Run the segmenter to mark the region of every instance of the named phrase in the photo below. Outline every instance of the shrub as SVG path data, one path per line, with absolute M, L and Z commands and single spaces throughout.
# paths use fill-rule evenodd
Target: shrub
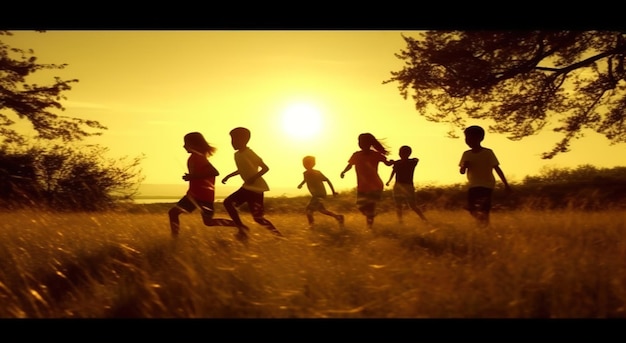
M 83 210 L 90 211 L 112 207 L 120 200 L 131 200 L 137 192 L 137 188 L 142 179 L 139 167 L 141 156 L 130 160 L 126 157 L 111 160 L 105 157 L 108 149 L 97 145 L 77 147 L 55 145 L 50 147 L 34 146 L 23 149 L 5 146 L 0 155 L 2 181 L 0 181 L 0 199 L 6 205 L 37 205 L 59 210 Z

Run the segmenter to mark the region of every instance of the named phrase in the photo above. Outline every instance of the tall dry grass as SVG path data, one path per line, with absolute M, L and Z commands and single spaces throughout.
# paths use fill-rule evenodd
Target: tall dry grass
M 404 225 L 397 224 L 394 212 L 383 212 L 377 217 L 373 233 L 365 228 L 364 218 L 356 212 L 347 213 L 345 228 L 341 230 L 332 218 L 316 213 L 317 225 L 313 230 L 306 229 L 306 217 L 301 213 L 274 212 L 267 215 L 288 239 L 282 241 L 252 222 L 245 212 L 242 217 L 251 227 L 252 241 L 246 246 L 233 239 L 233 228 L 203 226 L 197 213 L 183 216 L 180 238 L 170 238 L 165 206 L 151 211 L 125 210 L 96 213 L 58 213 L 23 210 L 0 213 L 0 300 L 0 317 L 9 318 L 406 318 L 626 318 L 626 214 L 622 211 L 581 212 L 577 211 L 513 211 L 493 213 L 491 228 L 477 229 L 466 212 L 434 210 L 426 212 L 432 225 L 422 224 L 415 214 L 407 212 Z

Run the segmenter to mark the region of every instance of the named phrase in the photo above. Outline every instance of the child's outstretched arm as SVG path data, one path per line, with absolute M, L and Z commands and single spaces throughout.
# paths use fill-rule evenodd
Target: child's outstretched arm
M 221 182 L 224 184 L 226 184 L 227 180 L 232 177 L 238 175 L 239 175 L 239 171 L 235 171 L 231 173 L 224 177 Z
M 302 180 L 302 182 L 296 187 L 299 189 L 303 188 L 302 187 L 306 182 L 306 180 Z
M 255 181 L 255 180 L 263 175 L 269 171 L 269 167 L 262 161 L 260 161 L 259 166 L 261 168 L 257 173 L 252 176 L 247 180 L 245 180 L 245 183 L 251 183 Z
M 344 169 L 341 173 L 340 176 L 342 178 L 344 178 L 345 173 L 351 169 L 352 168 L 352 164 L 349 163 Z
M 328 178 L 324 177 L 324 182 L 325 180 L 328 184 L 331 191 L 334 196 L 335 196 L 339 193 L 336 192 L 332 183 Z
M 459 169 L 460 173 L 461 174 L 465 174 L 468 167 L 468 161 L 464 161 L 461 163 L 460 170 Z
M 389 179 L 386 183 L 386 184 L 388 187 L 393 178 L 396 172 L 395 173 L 395 169 L 393 169 L 390 175 Z
M 511 190 L 509 185 L 503 172 L 499 166 L 495 166 L 494 169 L 496 172 L 498 176 L 499 176 L 505 187 L 505 190 L 509 191 Z

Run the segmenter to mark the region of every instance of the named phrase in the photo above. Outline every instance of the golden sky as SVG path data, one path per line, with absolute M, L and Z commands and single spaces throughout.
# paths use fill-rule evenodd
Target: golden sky
M 393 56 L 406 46 L 400 34 L 411 36 L 415 31 L 260 31 L 75 31 L 12 31 L 15 35 L 1 38 L 12 47 L 34 50 L 39 63 L 69 64 L 64 70 L 38 72 L 41 83 L 52 82 L 53 76 L 80 80 L 66 95 L 64 115 L 97 120 L 109 128 L 101 136 L 88 139 L 88 143 L 102 144 L 110 149 L 110 157 L 145 155 L 142 166 L 145 183 L 186 184 L 180 177 L 186 172 L 187 154 L 183 147 L 183 136 L 190 131 L 200 131 L 218 150 L 211 160 L 223 177 L 235 169 L 229 131 L 236 126 L 248 127 L 253 132 L 249 145 L 271 168 L 265 177 L 271 189 L 267 196 L 308 194 L 305 186 L 300 191 L 296 187 L 302 180 L 302 157 L 313 154 L 317 159 L 316 168 L 328 177 L 338 191 L 353 189 L 357 185 L 353 168 L 342 180 L 339 175 L 351 154 L 358 149 L 357 138 L 360 133 L 371 132 L 391 149 L 390 159 L 397 159 L 399 146 L 409 145 L 420 160 L 415 173 L 415 185 L 465 183 L 465 176 L 458 173 L 458 162 L 463 151 L 468 149 L 463 140 L 446 137 L 449 125 L 429 122 L 416 114 L 411 100 L 401 98 L 396 84 L 381 84 L 394 71 L 402 69 L 403 62 Z M 626 151 L 626 144 L 611 146 L 603 136 L 591 133 L 572 144 L 572 151 L 549 160 L 541 160 L 540 155 L 551 148 L 561 137 L 545 130 L 542 134 L 517 141 L 508 140 L 505 136 L 488 133 L 482 145 L 494 150 L 509 181 L 521 181 L 525 176 L 538 174 L 542 167 L 574 167 L 583 164 L 605 167 L 620 166 Z M 308 124 L 288 125 L 287 112 L 317 115 Z M 230 192 L 242 184 L 240 178 L 231 178 L 226 186 L 218 183 L 217 193 Z M 385 183 L 392 169 L 381 164 L 378 171 Z

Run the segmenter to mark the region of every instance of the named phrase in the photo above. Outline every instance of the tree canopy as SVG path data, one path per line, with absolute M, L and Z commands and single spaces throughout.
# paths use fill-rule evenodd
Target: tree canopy
M 109 149 L 96 145 L 81 146 L 77 143 L 88 136 L 101 135 L 106 128 L 97 121 L 61 116 L 56 113 L 65 110 L 60 101 L 66 99 L 63 93 L 70 90 L 76 79 L 66 80 L 56 77 L 50 85 L 40 86 L 26 80 L 31 74 L 44 69 L 63 69 L 67 64 L 39 64 L 32 50 L 13 49 L 0 40 L 0 207 L 7 208 L 26 205 L 66 210 L 99 210 L 113 205 L 118 201 L 132 199 L 137 191 L 136 185 L 142 181 L 140 162 L 143 156 L 137 157 L 129 161 L 126 157 L 115 159 L 104 158 Z M 22 129 L 18 131 L 13 126 L 19 118 L 29 122 L 36 135 L 32 137 Z M 7 31 L 0 31 L 0 36 L 13 34 Z M 70 144 L 58 144 L 57 140 Z M 32 138 L 38 142 L 33 145 Z
M 48 69 L 64 69 L 67 64 L 38 64 L 33 50 L 26 50 L 10 47 L 0 40 L 0 137 L 4 143 L 24 143 L 26 139 L 23 134 L 15 130 L 13 126 L 17 119 L 25 119 L 30 122 L 36 134 L 35 138 L 47 140 L 59 139 L 65 142 L 80 140 L 88 136 L 101 135 L 100 130 L 106 130 L 105 126 L 94 120 L 89 120 L 59 115 L 57 112 L 66 110 L 60 101 L 67 99 L 62 93 L 71 90 L 71 84 L 79 81 L 77 79 L 63 80 L 56 76 L 52 83 L 47 85 L 40 85 L 28 82 L 28 77 L 39 70 Z M 13 35 L 8 31 L 0 31 L 0 38 L 4 35 Z
M 590 129 L 607 137 L 612 144 L 626 142 L 626 74 L 624 66 L 626 58 L 626 32 L 602 31 L 523 31 L 424 31 L 416 37 L 402 36 L 408 46 L 394 55 L 406 63 L 402 70 L 391 72 L 391 77 L 382 84 L 398 82 L 400 94 L 406 99 L 411 95 L 418 113 L 430 121 L 452 124 L 453 128 L 464 128 L 468 119 L 486 119 L 494 122 L 488 129 L 493 132 L 505 134 L 514 141 L 539 133 L 545 126 L 562 135 L 562 139 L 542 155 L 545 160 L 568 151 L 572 140 L 582 137 L 584 129 Z

